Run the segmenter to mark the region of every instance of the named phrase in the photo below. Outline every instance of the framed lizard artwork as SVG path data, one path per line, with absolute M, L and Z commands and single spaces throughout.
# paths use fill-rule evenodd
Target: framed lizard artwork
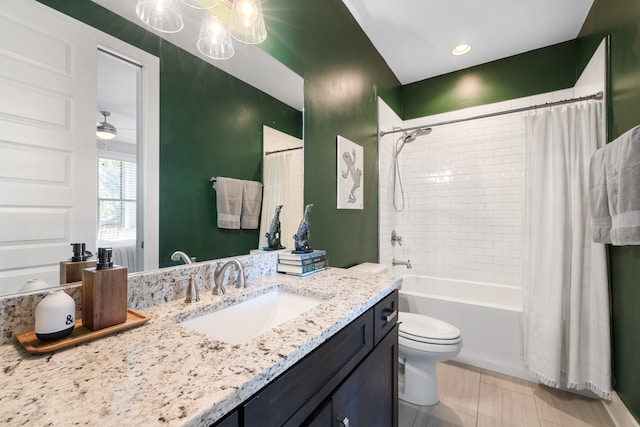
M 363 209 L 363 185 L 364 181 L 363 170 L 363 156 L 364 152 L 363 147 L 339 135 L 337 137 L 337 209 Z

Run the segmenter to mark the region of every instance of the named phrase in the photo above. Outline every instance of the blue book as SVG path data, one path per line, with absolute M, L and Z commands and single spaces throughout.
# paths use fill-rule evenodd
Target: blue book
M 294 254 L 293 251 L 288 251 L 279 253 L 279 259 L 286 260 L 299 260 L 301 261 L 322 256 L 326 256 L 326 250 L 313 250 L 312 252 L 301 254 Z
M 313 264 L 303 265 L 293 265 L 279 263 L 276 271 L 289 274 L 300 275 L 307 273 L 324 269 L 328 266 L 328 260 L 324 260 Z

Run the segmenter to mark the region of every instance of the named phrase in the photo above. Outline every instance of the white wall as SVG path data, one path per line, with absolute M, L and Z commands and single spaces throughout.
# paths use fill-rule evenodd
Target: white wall
M 524 115 L 534 113 L 515 113 L 490 118 L 433 127 L 432 133 L 406 145 L 398 158 L 405 194 L 405 210 L 396 213 L 392 204 L 391 190 L 393 181 L 393 144 L 400 134 L 382 137 L 380 152 L 380 234 L 380 258 L 383 263 L 390 264 L 392 258 L 411 261 L 413 269 L 412 273 L 521 286 L 523 224 L 524 220 Z M 401 126 L 409 127 L 461 118 L 573 97 L 573 89 L 559 91 L 405 121 Z M 392 247 L 388 237 L 394 228 L 403 237 L 404 245 Z M 394 274 L 401 274 L 406 267 L 393 267 Z
M 379 139 L 380 262 L 390 265 L 393 258 L 411 261 L 413 268 L 411 273 L 521 286 L 524 212 L 524 115 L 536 113 L 532 111 L 433 127 L 432 134 L 420 137 L 404 147 L 398 158 L 405 195 L 405 209 L 397 213 L 393 206 L 393 146 L 402 133 L 386 135 Z M 402 122 L 383 101 L 379 100 L 379 130 L 389 131 L 394 127 L 410 127 L 446 121 L 593 94 L 604 90 L 605 50 L 603 41 L 574 88 L 409 120 Z M 390 238 L 393 229 L 403 238 L 403 246 L 392 246 Z M 397 275 L 407 271 L 404 266 L 392 267 L 392 273 Z
M 379 259 L 381 263 L 391 264 L 391 260 L 394 254 L 390 243 L 391 231 L 399 225 L 398 220 L 391 204 L 392 180 L 392 170 L 390 166 L 392 162 L 392 146 L 394 139 L 400 134 L 390 134 L 379 138 L 379 184 L 378 188 L 379 194 Z M 395 127 L 400 128 L 403 122 L 388 105 L 380 98 L 378 98 L 378 130 L 388 131 Z

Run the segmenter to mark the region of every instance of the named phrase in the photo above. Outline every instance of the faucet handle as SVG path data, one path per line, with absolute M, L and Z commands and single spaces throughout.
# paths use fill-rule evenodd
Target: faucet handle
M 396 231 L 394 230 L 392 230 L 391 239 L 392 246 L 396 246 L 395 245 L 397 242 L 401 247 L 402 245 L 402 237 L 397 235 Z
M 197 302 L 200 301 L 199 292 L 198 288 L 196 284 L 196 278 L 194 273 L 188 279 L 186 294 L 184 302 L 187 303 Z

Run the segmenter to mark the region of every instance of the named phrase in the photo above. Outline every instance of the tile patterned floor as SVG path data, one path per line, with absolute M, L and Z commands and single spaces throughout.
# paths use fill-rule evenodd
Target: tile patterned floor
M 590 399 L 575 394 L 549 388 L 542 385 L 501 374 L 453 362 L 437 364 L 437 372 L 441 403 L 430 407 L 413 405 L 400 400 L 399 419 L 399 427 L 589 427 L 613 427 L 614 425 L 600 401 Z

